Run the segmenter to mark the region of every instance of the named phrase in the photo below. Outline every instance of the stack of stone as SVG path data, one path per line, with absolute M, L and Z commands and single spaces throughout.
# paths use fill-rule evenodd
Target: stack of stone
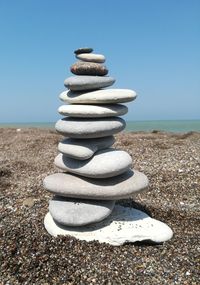
M 115 206 L 115 201 L 121 199 L 126 198 L 147 188 L 148 186 L 148 179 L 144 174 L 130 168 L 132 164 L 132 160 L 129 154 L 125 151 L 112 148 L 115 140 L 113 135 L 120 132 L 125 128 L 126 124 L 124 120 L 117 116 L 122 116 L 128 112 L 128 108 L 120 103 L 130 102 L 136 98 L 136 92 L 126 89 L 103 89 L 112 85 L 115 81 L 112 77 L 106 76 L 108 72 L 107 68 L 103 64 L 106 58 L 102 55 L 92 53 L 92 48 L 81 48 L 75 51 L 76 57 L 79 61 L 71 66 L 71 72 L 76 75 L 65 79 L 64 84 L 69 90 L 61 93 L 59 98 L 66 103 L 58 108 L 58 112 L 65 117 L 56 123 L 55 129 L 66 138 L 58 144 L 59 155 L 55 158 L 55 165 L 64 172 L 54 174 L 45 178 L 44 183 L 44 187 L 55 195 L 49 203 L 49 212 L 45 218 L 45 226 L 48 232 L 53 235 L 64 234 L 70 234 L 79 238 L 89 240 L 96 239 L 114 244 L 120 244 L 129 241 L 135 241 L 133 235 L 138 236 L 137 231 L 130 237 L 130 226 L 133 231 L 133 226 L 134 221 L 130 221 L 130 217 L 142 220 L 145 214 L 136 210 L 133 215 L 132 209 L 125 208 L 120 206 Z M 129 221 L 128 237 L 123 235 L 127 229 L 120 229 L 122 233 L 118 235 L 117 242 L 113 240 L 112 234 L 107 233 L 112 223 L 120 222 L 120 219 Z M 143 234 L 142 239 L 150 239 L 156 241 L 156 238 L 147 236 Z M 119 228 L 111 230 L 116 238 L 116 232 L 119 232 Z M 167 239 L 162 237 L 162 241 Z

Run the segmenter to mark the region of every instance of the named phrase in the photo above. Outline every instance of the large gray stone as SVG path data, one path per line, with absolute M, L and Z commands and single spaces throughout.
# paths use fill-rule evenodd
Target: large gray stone
M 125 128 L 126 124 L 124 120 L 121 118 L 116 117 L 106 118 L 87 119 L 81 118 L 74 118 L 68 117 L 60 120 L 56 123 L 55 127 L 58 132 L 67 137 L 84 139 L 91 138 L 95 138 L 109 136 L 117 133 L 121 131 Z
M 75 117 L 88 118 L 92 118 L 107 117 L 120 116 L 124 115 L 128 112 L 128 108 L 124 105 L 120 104 L 98 105 L 85 105 L 71 104 L 69 105 L 63 105 L 59 107 L 58 111 L 61 115 Z
M 95 240 L 101 243 L 107 243 L 116 246 L 122 245 L 126 243 L 133 243 L 139 241 L 151 241 L 155 243 L 161 243 L 166 241 L 172 238 L 173 234 L 171 228 L 164 223 L 150 217 L 145 213 L 139 210 L 132 208 L 116 205 L 111 215 L 102 221 L 101 222 L 83 227 L 68 227 L 55 223 L 49 212 L 45 217 L 44 221 L 44 225 L 49 234 L 53 236 L 62 235 L 69 235 L 74 237 L 80 240 L 91 241 Z
M 101 63 L 105 62 L 105 60 L 106 60 L 104 55 L 99 54 L 87 53 L 83 53 L 81 54 L 77 54 L 76 57 L 78 59 L 86 62 L 90 62 Z
M 44 180 L 44 188 L 49 191 L 57 195 L 68 197 L 85 199 L 104 200 L 116 200 L 123 199 L 129 197 L 134 194 L 142 191 L 147 189 L 148 185 L 148 178 L 142 173 L 135 170 L 129 170 L 121 175 L 116 176 L 111 178 L 103 179 L 99 179 L 80 177 L 76 175 L 68 173 L 58 173 L 47 176 Z
M 79 92 L 65 91 L 60 94 L 59 98 L 63 101 L 72 104 L 108 104 L 123 103 L 133 101 L 136 97 L 137 96 L 135 91 L 127 89 L 104 89 L 100 90 L 92 91 L 84 93 L 86 92 Z
M 93 90 L 101 88 L 104 88 L 113 85 L 115 81 L 115 79 L 109 76 L 96 76 L 82 75 L 78 75 L 76 76 L 72 76 L 64 80 L 64 86 L 73 91 L 82 91 Z
M 58 144 L 58 150 L 62 153 L 70 157 L 75 159 L 84 160 L 88 159 L 93 156 L 96 151 L 107 148 L 113 145 L 115 141 L 114 137 L 113 136 L 109 136 L 107 137 L 91 139 L 75 139 L 67 138 L 62 141 Z
M 154 219 L 150 217 L 145 213 L 139 210 L 132 208 L 124 207 L 116 205 L 111 215 L 101 222 L 83 227 L 77 227 L 75 228 L 63 226 L 55 223 L 49 212 L 44 218 L 44 225 L 49 234 L 53 236 L 62 235 L 69 235 L 74 237 L 80 240 L 91 241 L 95 240 L 101 243 L 105 242 L 106 243 L 118 246 L 127 243 L 141 241 L 151 241 L 155 243 L 159 243 L 164 242 L 172 238 L 173 234 L 172 230 L 166 224 Z
M 93 157 L 87 160 L 80 160 L 74 159 L 62 154 L 57 155 L 54 162 L 57 167 L 63 170 L 86 177 L 97 178 L 106 178 L 116 176 L 121 174 L 127 171 L 131 167 L 132 161 L 130 156 L 127 152 L 120 150 L 116 150 L 111 148 L 107 148 L 109 149 L 100 150 L 95 153 Z
M 74 199 L 67 198 L 59 196 L 55 196 L 52 200 L 49 201 L 49 210 L 54 220 L 59 223 L 63 225 L 72 226 L 81 226 L 101 221 L 111 214 L 115 204 L 115 201 L 102 201 Z

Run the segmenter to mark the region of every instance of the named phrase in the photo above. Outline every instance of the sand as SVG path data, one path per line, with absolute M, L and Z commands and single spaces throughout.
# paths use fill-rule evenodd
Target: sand
M 129 244 L 117 247 L 96 242 L 89 242 L 79 241 L 70 237 L 60 237 L 54 238 L 48 235 L 43 226 L 43 219 L 48 210 L 48 201 L 51 195 L 42 188 L 42 180 L 49 174 L 57 171 L 53 164 L 54 158 L 57 153 L 57 145 L 62 137 L 52 130 L 26 129 L 19 131 L 15 129 L 0 129 L 0 179 L 1 201 L 1 269 L 0 284 L 110 284 L 189 284 L 199 284 L 200 275 L 198 266 L 200 262 L 199 230 L 200 202 L 200 133 L 175 134 L 158 132 L 146 133 L 123 133 L 116 136 L 117 140 L 114 146 L 126 150 L 132 156 L 134 167 L 147 175 L 150 181 L 149 191 L 138 195 L 133 199 L 124 200 L 119 202 L 120 205 L 131 206 L 144 210 L 154 218 L 158 219 L 168 224 L 174 232 L 173 239 L 161 245 L 143 244 Z

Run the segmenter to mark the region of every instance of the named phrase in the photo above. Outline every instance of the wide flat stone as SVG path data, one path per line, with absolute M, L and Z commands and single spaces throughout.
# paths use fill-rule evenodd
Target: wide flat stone
M 105 60 L 106 60 L 104 55 L 99 54 L 87 53 L 83 53 L 81 54 L 77 54 L 76 57 L 78 59 L 86 62 L 90 62 L 101 63 L 105 62 Z
M 108 136 L 115 134 L 121 131 L 125 128 L 126 124 L 124 120 L 123 119 L 118 117 L 104 118 L 93 118 L 95 119 L 89 118 L 85 119 L 83 118 L 74 118 L 68 117 L 60 120 L 56 123 L 55 127 L 58 132 L 67 137 L 84 139 L 91 138 L 96 138 Z
M 59 98 L 63 101 L 72 104 L 106 104 L 123 103 L 133 101 L 136 97 L 137 96 L 135 91 L 127 89 L 104 89 L 100 90 L 92 91 L 86 93 L 80 92 L 65 91 L 60 94 Z
M 48 233 L 53 236 L 64 235 L 69 235 L 74 237 L 80 240 L 91 241 L 98 241 L 102 244 L 104 242 L 115 246 L 122 245 L 126 243 L 133 243 L 139 241 L 151 241 L 155 243 L 161 243 L 167 241 L 173 237 L 173 233 L 169 226 L 164 223 L 150 217 L 145 213 L 139 210 L 132 208 L 116 205 L 111 215 L 102 221 L 96 224 L 89 225 L 84 227 L 69 227 L 63 226 L 55 222 L 49 212 L 44 218 L 44 225 Z
M 55 196 L 52 200 L 49 201 L 49 211 L 54 220 L 60 224 L 74 227 L 75 226 L 82 226 L 93 223 L 101 221 L 111 214 L 115 204 L 115 201 L 102 201 L 74 199 L 67 198 L 59 196 Z
M 128 111 L 128 110 L 127 106 L 121 104 L 95 105 L 71 104 L 69 105 L 63 105 L 59 107 L 58 111 L 61 115 L 73 117 L 90 118 L 108 117 L 119 116 L 125 115 Z
M 104 200 L 117 200 L 126 198 L 147 189 L 148 185 L 148 178 L 142 173 L 135 170 L 130 170 L 120 175 L 105 179 L 98 179 L 82 177 L 73 174 L 67 173 L 57 173 L 47 176 L 44 180 L 44 188 L 50 192 L 58 195 L 68 197 L 85 199 Z
M 62 141 L 58 144 L 58 150 L 69 157 L 76 159 L 83 160 L 89 159 L 91 157 L 99 150 L 107 148 L 113 145 L 115 141 L 115 140 L 114 136 L 109 136 L 107 137 L 91 139 L 75 139 L 67 138 Z
M 109 76 L 96 76 L 82 75 L 78 75 L 76 76 L 72 76 L 64 80 L 64 86 L 73 91 L 82 91 L 93 90 L 101 88 L 104 88 L 113 85 L 115 81 L 115 79 Z
M 130 168 L 132 163 L 132 159 L 128 153 L 122 150 L 117 150 L 110 148 L 105 149 L 97 151 L 91 159 L 85 160 L 79 160 L 71 158 L 61 153 L 57 155 L 54 162 L 57 167 L 65 171 L 72 173 L 77 174 L 81 176 L 95 178 L 106 178 L 116 176 L 121 174 L 125 172 Z
M 83 62 L 79 61 L 72 65 L 70 69 L 73 74 L 78 75 L 88 75 L 99 76 L 103 76 L 107 75 L 108 71 L 108 70 L 104 65 L 97 63 L 87 62 Z
M 91 48 L 87 47 L 83 47 L 81 48 L 80 48 L 74 51 L 75 54 L 89 53 L 90 53 L 94 50 Z

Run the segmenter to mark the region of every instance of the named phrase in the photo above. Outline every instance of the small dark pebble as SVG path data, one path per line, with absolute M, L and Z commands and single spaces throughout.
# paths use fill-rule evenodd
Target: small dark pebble
M 84 47 L 85 48 L 80 48 L 74 51 L 74 52 L 77 56 L 77 54 L 87 53 L 90 53 L 94 50 L 92 48 Z

